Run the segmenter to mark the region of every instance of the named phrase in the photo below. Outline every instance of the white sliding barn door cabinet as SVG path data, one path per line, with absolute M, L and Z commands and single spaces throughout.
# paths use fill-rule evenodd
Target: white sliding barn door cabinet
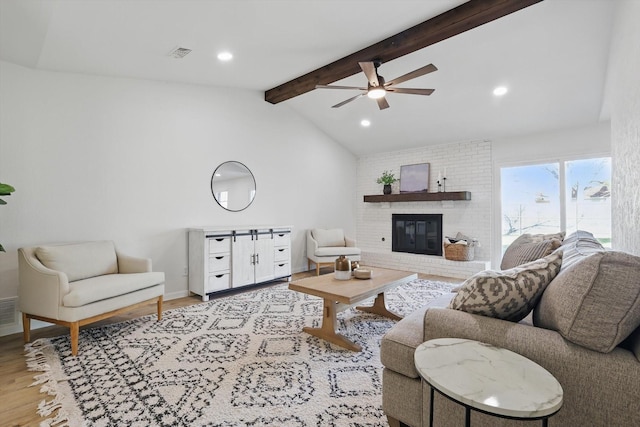
M 283 279 L 291 277 L 290 239 L 291 227 L 268 227 L 222 229 L 205 227 L 189 229 L 189 291 L 201 296 L 203 301 L 207 301 L 210 293 Z

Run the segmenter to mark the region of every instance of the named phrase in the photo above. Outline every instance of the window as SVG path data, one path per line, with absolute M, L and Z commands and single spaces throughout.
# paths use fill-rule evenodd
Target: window
M 501 168 L 500 173 L 501 186 L 502 244 L 502 251 L 522 233 L 550 233 L 565 230 L 569 233 L 579 229 L 590 231 L 605 246 L 610 247 L 611 237 L 611 202 L 610 197 L 611 161 L 609 157 Z
M 566 217 L 565 229 L 570 232 L 580 229 L 590 231 L 606 247 L 611 247 L 611 158 L 600 158 L 570 161 L 565 162 L 566 179 L 565 190 L 565 197 Z

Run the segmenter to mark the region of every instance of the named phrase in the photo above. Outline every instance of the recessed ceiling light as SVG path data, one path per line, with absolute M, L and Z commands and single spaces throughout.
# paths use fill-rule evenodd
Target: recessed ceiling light
M 508 91 L 508 88 L 504 86 L 497 86 L 493 91 L 493 95 L 496 96 L 501 96 L 505 95 Z
M 365 119 L 362 119 L 360 123 L 362 127 L 367 127 L 371 125 L 371 122 L 369 120 Z
M 226 51 L 222 52 L 220 52 L 217 56 L 218 59 L 222 61 L 230 61 L 233 57 L 233 56 L 230 52 Z

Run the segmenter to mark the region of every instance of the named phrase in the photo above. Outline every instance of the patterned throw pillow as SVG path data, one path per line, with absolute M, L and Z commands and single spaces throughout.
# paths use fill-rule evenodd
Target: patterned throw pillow
M 543 257 L 549 254 L 561 245 L 566 233 L 562 232 L 549 234 L 524 234 L 518 237 L 506 250 L 502 260 L 500 268 L 506 270 Z M 554 240 L 558 240 L 557 246 L 550 248 L 546 242 Z
M 455 309 L 471 313 L 517 322 L 526 317 L 536 304 L 546 287 L 560 271 L 562 260 L 562 252 L 558 251 L 534 261 L 506 271 L 486 271 L 478 273 L 465 281 L 461 288 L 451 302 L 448 308 Z

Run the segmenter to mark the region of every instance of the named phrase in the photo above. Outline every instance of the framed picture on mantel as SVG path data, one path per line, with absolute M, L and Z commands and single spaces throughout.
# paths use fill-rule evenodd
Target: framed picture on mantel
M 422 164 L 405 165 L 401 166 L 400 179 L 400 193 L 424 192 L 428 192 L 429 184 L 429 163 L 420 163 Z

